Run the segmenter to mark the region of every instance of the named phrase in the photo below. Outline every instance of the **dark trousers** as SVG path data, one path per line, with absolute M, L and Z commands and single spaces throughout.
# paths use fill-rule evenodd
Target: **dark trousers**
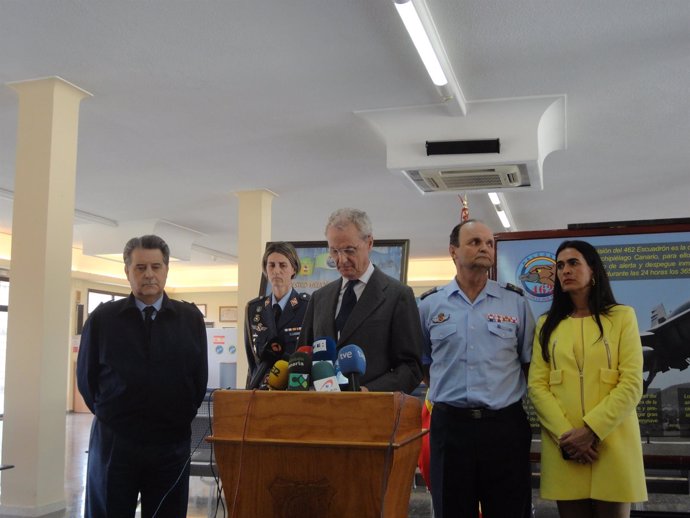
M 186 518 L 188 502 L 189 470 L 190 440 L 172 444 L 144 444 L 123 438 L 95 418 L 91 430 L 87 471 L 86 492 L 84 518 L 134 518 L 139 495 L 141 495 L 141 518 Z
M 522 404 L 518 403 L 494 414 L 477 417 L 444 404 L 434 404 L 431 418 L 430 435 L 430 459 L 431 489 L 435 518 L 477 518 L 480 501 L 484 518 L 526 518 L 531 516 L 531 469 L 529 459 L 531 432 Z

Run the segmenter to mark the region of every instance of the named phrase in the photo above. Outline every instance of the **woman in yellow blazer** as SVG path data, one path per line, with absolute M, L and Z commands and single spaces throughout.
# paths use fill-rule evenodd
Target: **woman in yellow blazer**
M 556 253 L 557 274 L 552 305 L 548 312 L 539 319 L 535 336 L 533 357 L 529 372 L 529 392 L 542 426 L 541 497 L 557 501 L 561 518 L 612 517 L 630 517 L 630 503 L 647 500 L 640 435 L 636 409 L 642 393 L 642 349 L 634 309 L 616 303 L 601 258 L 591 244 L 575 240 L 562 243 Z

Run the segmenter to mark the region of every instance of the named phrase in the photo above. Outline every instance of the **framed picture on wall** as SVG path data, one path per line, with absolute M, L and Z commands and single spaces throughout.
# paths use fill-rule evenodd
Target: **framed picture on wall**
M 219 306 L 219 322 L 237 322 L 238 316 L 237 306 Z
M 207 316 L 207 305 L 205 304 L 196 304 L 197 308 L 199 309 L 205 319 Z

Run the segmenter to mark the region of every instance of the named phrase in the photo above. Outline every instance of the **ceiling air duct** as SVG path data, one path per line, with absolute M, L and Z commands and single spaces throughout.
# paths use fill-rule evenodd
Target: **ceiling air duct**
M 473 190 L 490 192 L 511 189 L 543 189 L 543 161 L 550 153 L 566 147 L 565 124 L 565 96 L 536 97 L 467 102 L 467 116 L 451 117 L 438 105 L 364 111 L 356 112 L 373 127 L 385 141 L 388 169 L 401 176 L 421 194 L 454 193 Z
M 506 188 L 526 187 L 530 186 L 528 173 L 525 166 L 516 164 L 470 169 L 416 170 L 403 170 L 402 172 L 422 193 L 450 192 L 463 191 L 477 189 L 497 190 Z

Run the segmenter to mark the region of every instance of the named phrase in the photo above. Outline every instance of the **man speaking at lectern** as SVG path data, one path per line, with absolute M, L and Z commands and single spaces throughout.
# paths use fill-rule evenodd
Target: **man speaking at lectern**
M 421 326 L 414 296 L 411 289 L 385 274 L 372 264 L 368 256 L 374 243 L 371 222 L 364 211 L 344 207 L 332 213 L 327 223 L 325 232 L 328 243 L 329 253 L 342 277 L 314 292 L 306 310 L 299 343 L 311 345 L 315 337 L 334 337 L 339 348 L 348 344 L 355 344 L 363 350 L 366 358 L 366 371 L 360 381 L 363 390 L 412 392 L 422 380 L 421 360 L 422 342 Z
M 171 300 L 164 291 L 167 275 L 170 251 L 167 244 L 158 236 L 148 235 L 131 239 L 124 248 L 125 271 L 132 290 L 128 298 L 102 304 L 92 312 L 84 327 L 78 358 L 77 377 L 79 389 L 89 409 L 95 414 L 89 445 L 85 506 L 85 518 L 134 518 L 138 499 L 141 494 L 141 517 L 184 518 L 187 512 L 191 423 L 205 395 L 207 382 L 207 345 L 205 325 L 201 313 L 193 304 Z

